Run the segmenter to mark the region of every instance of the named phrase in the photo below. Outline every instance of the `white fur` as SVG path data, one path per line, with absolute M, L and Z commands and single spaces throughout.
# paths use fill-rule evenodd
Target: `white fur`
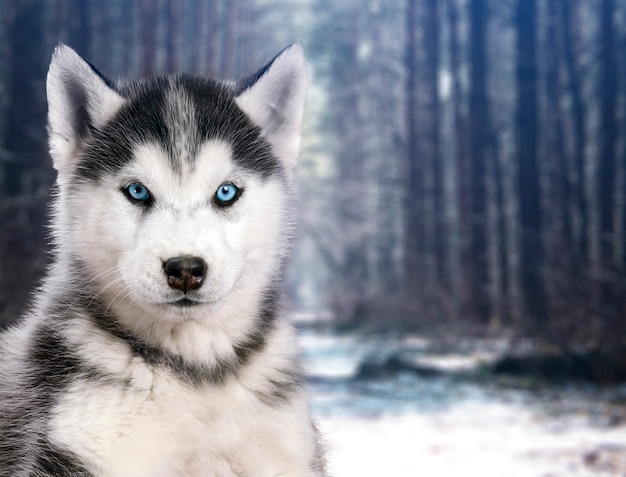
M 289 350 L 293 351 L 293 337 L 287 328 L 276 331 L 272 344 L 282 352 L 262 355 L 241 377 L 218 388 L 207 385 L 198 391 L 185 386 L 165 372 L 148 369 L 145 364 L 110 344 L 111 348 L 104 346 L 105 337 L 90 336 L 87 330 L 77 331 L 72 337 L 88 359 L 94 361 L 96 356 L 120 356 L 116 363 L 97 363 L 113 369 L 119 376 L 129 380 L 130 386 L 122 387 L 117 383 L 92 385 L 80 382 L 71 388 L 56 411 L 52 427 L 54 441 L 72 446 L 73 450 L 96 464 L 101 476 L 190 476 L 250 476 L 259 477 L 316 475 L 308 465 L 315 444 L 303 394 L 291 401 L 287 407 L 271 409 L 258 400 L 252 392 L 261 390 L 264 377 L 288 359 Z
M 135 150 L 135 160 L 119 176 L 107 178 L 101 185 L 76 185 L 66 198 L 68 210 L 78 210 L 88 196 L 92 202 L 92 214 L 79 220 L 69 218 L 65 228 L 73 240 L 73 253 L 80 253 L 103 298 L 128 329 L 142 336 L 149 334 L 150 340 L 193 361 L 210 362 L 221 356 L 220 349 L 225 348 L 232 354 L 231 343 L 244 337 L 257 311 L 261 294 L 267 285 L 267 278 L 274 275 L 287 246 L 288 231 L 283 219 L 287 213 L 285 186 L 281 181 L 262 181 L 251 174 L 233 169 L 228 145 L 214 140 L 205 144 L 195 162 L 194 170 L 183 170 L 180 176 L 172 173 L 164 152 L 155 145 L 144 145 Z M 167 259 L 184 255 L 204 257 L 209 269 L 204 285 L 192 295 L 204 304 L 182 311 L 165 304 L 175 300 L 180 292 L 169 288 L 163 277 L 162 263 Z M 156 209 L 140 221 L 141 211 L 120 193 L 120 188 L 133 181 L 140 181 L 150 189 L 157 202 Z M 219 186 L 228 180 L 244 188 L 243 194 L 232 211 L 220 211 L 211 206 L 212 197 Z

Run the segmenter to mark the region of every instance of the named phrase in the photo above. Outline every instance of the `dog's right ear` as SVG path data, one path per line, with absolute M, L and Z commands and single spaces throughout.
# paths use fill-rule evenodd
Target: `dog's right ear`
M 48 105 L 48 127 L 50 151 L 55 169 L 61 173 L 69 172 L 82 148 L 85 140 L 93 130 L 100 128 L 113 117 L 124 103 L 124 98 L 117 93 L 100 73 L 68 46 L 59 44 L 54 51 L 48 73 L 46 86 Z
M 308 76 L 302 45 L 296 43 L 287 48 L 280 53 L 269 63 L 255 74 L 238 82 L 236 88 L 236 103 L 261 129 L 262 133 L 271 144 L 277 157 L 287 166 L 288 170 L 294 171 L 300 148 L 302 126 Z

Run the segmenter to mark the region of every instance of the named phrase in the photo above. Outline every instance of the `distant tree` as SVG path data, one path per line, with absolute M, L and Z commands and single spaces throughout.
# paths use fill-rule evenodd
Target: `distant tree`
M 120 0 L 120 9 L 117 14 L 116 22 L 119 22 L 121 47 L 120 70 L 117 74 L 130 74 L 139 70 L 135 60 L 138 47 L 139 46 L 136 40 L 136 33 L 138 20 L 137 15 L 138 6 L 136 0 Z
M 257 57 L 258 49 L 256 42 L 256 23 L 255 25 L 256 15 L 255 6 L 253 0 L 241 0 L 238 23 L 238 54 L 236 58 L 235 73 L 235 77 L 241 77 L 245 75 L 250 74 L 258 68 L 257 62 L 261 61 L 266 61 L 266 59 L 260 59 Z
M 548 0 L 547 5 L 543 48 L 544 52 L 542 67 L 544 72 L 541 85 L 545 92 L 545 102 L 541 110 L 540 161 L 545 179 L 543 206 L 545 213 L 544 235 L 546 278 L 546 290 L 550 316 L 548 325 L 557 330 L 562 328 L 565 322 L 563 315 L 572 315 L 571 308 L 573 302 L 564 299 L 564 295 L 572 293 L 581 285 L 576 276 L 583 270 L 575 270 L 575 256 L 578 252 L 574 235 L 572 204 L 573 199 L 572 166 L 566 152 L 565 124 L 567 120 L 567 113 L 563 105 L 565 79 L 563 74 L 564 58 L 561 10 L 559 0 Z M 579 293 L 579 303 L 582 298 Z
M 66 23 L 68 26 L 68 42 L 78 53 L 87 58 L 91 57 L 92 45 L 92 2 L 83 0 L 65 0 L 69 3 L 65 12 L 67 16 Z
M 622 148 L 618 157 L 618 166 L 619 170 L 618 177 L 621 177 L 621 183 L 618 184 L 618 191 L 621 191 L 620 202 L 621 211 L 618 211 L 618 216 L 616 238 L 617 247 L 616 252 L 616 259 L 621 271 L 622 275 L 626 275 L 626 143 L 622 143 Z M 620 137 L 626 136 L 626 60 L 622 55 L 618 55 L 618 66 L 619 76 L 621 80 L 620 87 L 622 101 L 621 108 L 621 130 Z M 622 51 L 626 50 L 626 28 L 623 27 L 619 29 L 618 51 Z M 621 9 L 622 19 L 626 14 L 626 5 L 622 4 Z M 626 310 L 626 303 L 624 307 Z
M 468 269 L 462 259 L 466 250 L 466 239 L 469 235 L 469 221 L 468 164 L 466 142 L 466 126 L 467 122 L 462 112 L 463 99 L 461 85 L 461 56 L 459 40 L 459 7 L 456 0 L 446 0 L 446 17 L 449 36 L 448 42 L 449 48 L 449 66 L 451 79 L 450 98 L 452 111 L 451 116 L 451 137 L 447 139 L 452 142 L 453 159 L 451 169 L 453 173 L 455 188 L 453 193 L 455 212 L 455 221 L 450 224 L 450 239 L 449 244 L 452 297 L 453 308 L 452 313 L 456 319 L 460 317 L 462 302 L 468 303 L 468 299 L 463 292 L 468 281 Z
M 4 96 L 1 102 L 3 119 L 0 137 L 0 326 L 18 317 L 29 297 L 30 285 L 35 282 L 45 264 L 44 215 L 43 199 L 52 176 L 46 152 L 45 117 L 45 73 L 51 47 L 45 27 L 46 14 L 50 11 L 35 0 L 27 0 L 19 2 L 2 2 L 0 17 L 6 30 L 1 34 L 4 38 L 2 73 L 0 80 L 0 94 Z
M 600 104 L 599 155 L 596 190 L 598 195 L 597 202 L 599 209 L 600 254 L 599 275 L 595 278 L 599 281 L 598 302 L 598 309 L 606 331 L 606 339 L 613 341 L 615 336 L 615 328 L 612 323 L 620 313 L 624 315 L 622 319 L 626 318 L 626 311 L 619 311 L 617 299 L 624 291 L 617 275 L 620 266 L 615 262 L 617 244 L 615 239 L 618 235 L 615 225 L 617 216 L 616 183 L 618 177 L 616 161 L 618 133 L 618 99 L 617 68 L 615 46 L 615 5 L 613 0 L 602 0 L 599 19 L 600 50 L 599 54 L 600 66 L 598 81 L 598 95 Z M 626 339 L 621 342 L 626 346 Z
M 561 258 L 559 269 L 563 272 L 563 267 L 567 267 L 567 271 L 571 274 L 572 258 L 575 253 L 575 246 L 573 242 L 573 230 L 572 217 L 570 211 L 572 196 L 572 186 L 570 178 L 570 169 L 565 152 L 564 123 L 564 111 L 561 105 L 562 99 L 561 86 L 563 82 L 562 73 L 563 57 L 562 52 L 564 48 L 561 31 L 562 25 L 559 8 L 560 0 L 547 0 L 547 16 L 544 55 L 545 68 L 544 81 L 546 100 L 544 108 L 542 125 L 544 145 L 542 161 L 545 162 L 544 169 L 548 171 L 547 192 L 544 202 L 548 210 L 547 220 L 551 225 L 551 235 L 547 241 L 552 247 L 550 253 Z
M 221 65 L 221 75 L 228 78 L 234 79 L 236 75 L 237 55 L 237 46 L 239 30 L 239 18 L 240 14 L 241 0 L 231 0 L 224 3 L 223 20 L 223 39 L 221 55 L 222 62 Z
M 528 324 L 539 325 L 546 322 L 546 300 L 542 270 L 545 265 L 542 241 L 543 220 L 538 155 L 538 139 L 539 135 L 538 122 L 538 74 L 537 51 L 537 0 L 517 0 L 515 10 L 516 40 L 515 75 L 516 97 L 515 120 L 515 145 L 517 170 L 517 185 L 519 222 L 520 270 L 520 279 L 523 302 L 523 309 Z
M 600 153 L 598 165 L 598 202 L 600 209 L 601 255 L 604 265 L 609 265 L 613 256 L 614 240 L 615 232 L 613 227 L 616 171 L 617 111 L 617 81 L 615 56 L 614 21 L 614 0 L 602 0 L 599 29 L 600 35 L 600 71 L 598 87 L 598 93 L 600 101 Z
M 450 287 L 448 272 L 448 258 L 449 254 L 448 227 L 445 211 L 444 180 L 443 158 L 441 152 L 440 126 L 441 128 L 440 81 L 441 60 L 439 2 L 426 0 L 423 4 L 423 29 L 425 60 L 426 65 L 425 72 L 426 103 L 424 107 L 428 120 L 424 121 L 425 133 L 424 147 L 422 151 L 423 158 L 430 170 L 429 176 L 429 190 L 431 197 L 430 223 L 425 226 L 429 229 L 428 235 L 429 251 L 434 262 L 432 269 L 435 298 L 437 303 L 449 293 Z
M 184 56 L 182 37 L 183 9 L 183 2 L 179 0 L 168 0 L 167 7 L 167 24 L 166 59 L 166 72 L 171 73 L 180 72 L 181 66 L 181 56 Z
M 222 62 L 222 57 L 225 53 L 220 39 L 221 13 L 222 2 L 217 0 L 204 0 L 207 1 L 205 22 L 207 22 L 206 31 L 206 43 L 207 47 L 206 58 L 206 72 L 210 77 L 215 77 L 219 74 Z
M 7 27 L 12 16 L 12 9 L 8 8 L 4 8 L 0 10 L 0 24 L 6 27 L 0 29 L 0 85 L 7 85 L 10 75 L 10 46 L 8 40 L 8 36 Z M 5 113 L 10 105 L 10 98 L 4 92 L 4 88 L 0 87 L 0 145 L 4 137 L 4 130 L 6 123 Z M 3 170 L 0 166 L 0 185 L 4 185 L 3 174 Z M 0 158 L 2 157 L 0 152 Z
M 192 2 L 193 13 L 190 21 L 191 27 L 190 37 L 191 39 L 190 49 L 191 47 L 190 71 L 196 74 L 201 74 L 205 71 L 206 58 L 204 58 L 208 45 L 205 44 L 207 35 L 206 28 L 207 24 L 210 20 L 208 17 L 208 0 L 199 0 Z M 215 3 L 211 1 L 210 3 Z
M 367 219 L 371 229 L 371 235 L 367 240 L 368 248 L 368 273 L 371 283 L 370 287 L 384 297 L 399 296 L 406 271 L 403 266 L 402 259 L 404 237 L 402 231 L 404 222 L 403 213 L 403 202 L 405 189 L 399 186 L 405 178 L 406 165 L 404 136 L 407 118 L 402 113 L 405 102 L 405 81 L 403 76 L 404 66 L 402 59 L 404 45 L 398 43 L 395 32 L 404 26 L 402 14 L 404 10 L 400 2 L 381 2 L 378 7 L 367 10 L 364 19 L 364 42 L 369 50 L 362 60 L 362 70 L 370 72 L 363 84 L 361 95 L 364 110 L 368 112 L 364 126 L 366 161 L 364 165 L 369 190 L 367 208 Z
M 156 60 L 157 30 L 157 11 L 154 0 L 140 0 L 140 16 L 141 22 L 140 26 L 141 44 L 141 55 L 140 60 L 141 64 L 140 71 L 142 76 L 147 76 L 156 72 L 157 66 Z
M 572 218 L 573 226 L 572 238 L 575 246 L 573 270 L 579 276 L 589 262 L 589 249 L 587 236 L 589 225 L 589 214 L 587 200 L 585 195 L 587 187 L 586 166 L 587 136 L 585 125 L 587 118 L 587 107 L 583 99 L 581 80 L 581 69 L 577 61 L 577 54 L 581 48 L 580 31 L 582 27 L 580 21 L 580 0 L 563 0 L 560 4 L 560 14 L 561 30 L 567 90 L 571 100 L 573 132 L 572 160 L 574 172 L 574 183 L 572 193 L 572 197 L 574 213 Z
M 423 86 L 420 82 L 420 45 L 419 38 L 420 32 L 419 1 L 408 1 L 406 5 L 406 41 L 405 64 L 406 77 L 407 151 L 407 190 L 405 202 L 405 235 L 407 279 L 407 289 L 417 294 L 417 290 L 423 290 L 425 274 L 424 258 L 427 254 L 425 219 L 426 214 L 425 203 L 426 193 L 425 180 L 426 170 L 425 163 L 430 159 L 422 154 L 422 140 L 420 102 L 420 90 Z
M 486 83 L 487 67 L 486 41 L 488 14 L 487 0 L 469 0 L 469 108 L 468 115 L 471 119 L 468 126 L 469 204 L 469 236 L 468 247 L 465 251 L 465 261 L 468 265 L 470 272 L 468 284 L 470 305 L 475 317 L 486 322 L 490 316 L 490 306 L 488 292 L 489 277 L 488 268 L 487 219 L 487 166 L 486 150 L 489 140 L 489 115 Z
M 44 82 L 48 52 L 45 43 L 45 36 L 43 26 L 42 10 L 37 0 L 28 0 L 11 5 L 12 17 L 8 28 L 7 37 L 9 44 L 7 83 L 4 92 L 10 100 L 7 106 L 3 142 L 4 147 L 2 166 L 4 170 L 4 189 L 8 195 L 18 195 L 24 192 L 23 188 L 24 170 L 43 165 L 45 154 L 45 107 L 43 101 L 45 91 Z

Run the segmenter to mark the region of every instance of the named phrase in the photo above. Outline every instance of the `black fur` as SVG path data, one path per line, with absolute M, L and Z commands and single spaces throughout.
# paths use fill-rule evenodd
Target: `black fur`
M 98 180 L 110 171 L 114 172 L 120 169 L 132 159 L 132 149 L 134 144 L 145 142 L 156 142 L 163 145 L 166 152 L 171 153 L 162 107 L 165 99 L 164 92 L 157 87 L 149 89 L 138 88 L 137 99 L 126 105 L 119 111 L 114 121 L 110 122 L 86 140 L 85 147 L 81 160 L 77 166 L 77 175 L 88 180 Z
M 94 132 L 85 142 L 85 149 L 77 169 L 78 177 L 89 180 L 97 180 L 120 169 L 132 159 L 132 147 L 139 144 L 157 142 L 168 155 L 174 170 L 180 170 L 181 152 L 173 149 L 173 145 L 179 143 L 174 137 L 178 133 L 170 124 L 185 123 L 185 134 L 192 139 L 190 150 L 185 152 L 192 164 L 201 145 L 208 140 L 223 140 L 232 146 L 235 164 L 266 177 L 283 171 L 279 161 L 273 154 L 270 145 L 262 136 L 260 130 L 236 104 L 233 88 L 217 81 L 184 75 L 168 78 L 156 78 L 145 80 L 122 87 L 119 91 L 128 101 L 102 129 Z M 168 111 L 166 103 L 168 94 L 183 94 L 193 105 L 195 118 L 168 118 L 167 115 L 179 115 L 183 113 Z
M 304 384 L 304 380 L 299 370 L 294 369 L 279 371 L 280 379 L 274 379 L 270 380 L 270 386 L 269 390 L 257 393 L 257 398 L 268 405 L 274 407 L 280 406 L 288 402 L 294 394 L 302 390 Z
M 43 446 L 41 452 L 37 455 L 33 470 L 29 475 L 40 476 L 44 476 L 83 477 L 90 477 L 93 475 L 80 461 L 76 456 L 69 452 L 48 444 Z
M 6 414 L 2 421 L 12 424 L 2 429 L 3 440 L 0 444 L 0 476 L 26 475 L 31 476 L 90 476 L 88 470 L 80 460 L 68 451 L 53 447 L 44 436 L 51 417 L 47 411 L 55 406 L 59 395 L 68 386 L 69 382 L 82 378 L 93 379 L 99 376 L 99 372 L 84 365 L 63 341 L 59 334 L 51 326 L 43 325 L 36 330 L 27 350 L 29 373 L 23 377 L 24 394 L 19 400 L 14 396 L 0 394 Z M 32 455 L 26 457 L 20 444 L 31 449 Z M 24 469 L 24 474 L 18 473 L 16 469 Z
M 66 342 L 56 327 L 68 324 L 66 319 L 80 311 L 86 311 L 98 326 L 124 342 L 151 367 L 164 368 L 189 386 L 221 385 L 228 379 L 234 378 L 256 353 L 262 352 L 266 345 L 266 338 L 273 328 L 278 310 L 279 291 L 272 289 L 267 292 L 255 327 L 245 340 L 234 345 L 236 359 L 222 360 L 210 367 L 188 362 L 182 357 L 150 344 L 123 330 L 103 303 L 86 291 L 77 297 L 58 297 L 56 308 L 47 310 L 56 323 L 55 327 L 44 323 L 34 333 L 27 350 L 29 372 L 23 383 L 29 398 L 14 402 L 0 391 L 0 397 L 4 398 L 3 409 L 10 411 L 3 421 L 13 423 L 1 431 L 5 441 L 0 443 L 0 476 L 16 475 L 15 469 L 28 468 L 29 472 L 25 475 L 47 477 L 62 475 L 72 477 L 85 477 L 90 475 L 87 465 L 68 451 L 55 447 L 45 439 L 45 434 L 50 416 L 47 411 L 54 408 L 60 396 L 73 381 L 85 380 L 92 382 L 118 382 L 119 378 L 104 371 L 93 368 L 80 359 Z M 280 378 L 271 382 L 271 390 L 257 397 L 270 405 L 279 405 L 301 386 L 302 380 L 296 372 L 285 371 Z M 29 448 L 35 450 L 30 461 L 26 462 L 19 442 L 30 443 Z M 11 469 L 8 474 L 3 473 L 3 469 Z M 119 384 L 127 387 L 130 383 L 124 382 Z
M 124 342 L 150 366 L 165 368 L 182 381 L 191 386 L 198 386 L 206 384 L 221 385 L 229 378 L 236 377 L 240 370 L 248 363 L 252 356 L 263 351 L 267 342 L 266 338 L 273 328 L 279 309 L 280 293 L 276 290 L 270 289 L 266 294 L 262 304 L 261 311 L 256 321 L 256 325 L 248 335 L 246 339 L 233 345 L 235 358 L 228 360 L 224 359 L 220 360 L 213 366 L 205 366 L 187 361 L 183 357 L 151 344 L 122 328 L 107 306 L 93 294 L 85 291 L 80 297 L 72 299 L 73 306 L 87 311 L 96 325 Z M 80 368 L 80 363 L 67 361 L 67 364 L 83 374 L 94 371 Z M 66 314 L 73 315 L 74 311 L 68 312 L 58 309 L 53 312 L 61 317 Z M 58 303 L 67 303 L 69 299 L 59 298 Z M 102 375 L 97 379 L 105 379 Z
M 68 98 L 70 102 L 70 106 L 74 112 L 72 128 L 76 136 L 85 139 L 93 129 L 93 125 L 87 110 L 87 94 L 84 88 L 81 84 L 72 81 L 66 85 Z

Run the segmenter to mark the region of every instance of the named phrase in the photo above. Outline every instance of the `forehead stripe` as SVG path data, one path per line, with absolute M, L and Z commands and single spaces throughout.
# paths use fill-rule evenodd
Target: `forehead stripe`
M 117 172 L 132 160 L 132 150 L 138 145 L 156 141 L 170 157 L 175 171 L 184 159 L 193 163 L 202 143 L 215 139 L 224 141 L 231 146 L 235 165 L 267 177 L 280 172 L 282 168 L 278 160 L 273 154 L 269 143 L 261 136 L 260 129 L 239 109 L 234 100 L 232 88 L 215 81 L 186 76 L 145 80 L 120 89 L 120 93 L 128 100 L 116 116 L 100 130 L 94 132 L 86 143 L 86 147 L 77 170 L 78 175 L 86 179 L 96 180 L 107 174 Z

